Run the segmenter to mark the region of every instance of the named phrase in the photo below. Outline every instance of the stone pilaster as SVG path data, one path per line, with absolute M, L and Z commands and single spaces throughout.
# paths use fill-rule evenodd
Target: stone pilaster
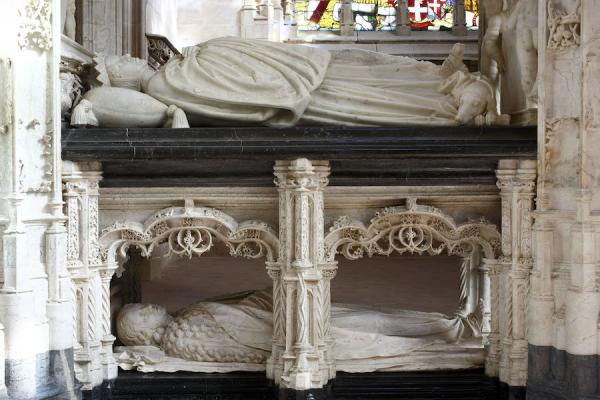
M 101 384 L 104 380 L 116 377 L 116 369 L 110 361 L 112 357 L 112 343 L 115 339 L 110 336 L 110 298 L 109 286 L 113 268 L 103 265 L 98 243 L 98 194 L 99 183 L 102 177 L 100 163 L 77 163 L 65 162 L 63 170 L 64 193 L 67 222 L 67 264 L 72 282 L 75 302 L 73 309 L 73 319 L 76 327 L 74 335 L 75 363 L 76 375 L 84 390 L 89 390 Z
M 274 279 L 275 300 L 274 321 L 276 338 L 274 342 L 273 358 L 270 362 L 272 376 L 268 376 L 282 387 L 298 390 L 305 390 L 322 387 L 335 376 L 335 366 L 331 351 L 329 282 L 335 272 L 335 266 L 325 262 L 324 245 L 323 190 L 328 182 L 329 168 L 328 163 L 300 159 L 293 161 L 277 161 L 275 168 L 276 182 L 279 191 L 280 251 L 276 266 L 271 266 L 271 275 Z
M 600 66 L 599 45 L 600 27 L 597 22 L 600 15 L 597 2 L 589 0 L 539 0 L 539 91 L 538 124 L 539 168 L 538 197 L 535 228 L 535 260 L 529 304 L 529 326 L 530 358 L 528 399 L 549 399 L 549 393 L 567 399 L 594 398 L 600 395 L 598 380 L 600 294 L 598 290 L 598 263 L 600 258 L 597 248 L 600 231 L 597 218 L 600 207 L 599 173 L 594 159 L 600 150 L 599 81 Z
M 498 328 L 499 337 L 494 337 L 495 341 L 499 340 L 499 379 L 510 386 L 525 387 L 527 379 L 527 341 L 526 308 L 529 289 L 529 275 L 533 265 L 532 250 L 532 212 L 536 173 L 536 161 L 504 160 L 500 162 L 497 174 L 500 191 L 502 212 L 502 256 L 500 260 L 500 277 L 494 277 L 495 290 L 499 290 L 497 303 L 500 326 Z M 496 352 L 498 343 L 494 343 Z

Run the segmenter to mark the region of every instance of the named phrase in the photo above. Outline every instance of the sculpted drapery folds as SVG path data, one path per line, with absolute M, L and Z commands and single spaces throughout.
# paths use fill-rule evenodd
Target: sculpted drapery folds
M 98 69 L 103 86 L 89 91 L 72 115 L 72 126 L 92 125 L 106 127 L 156 127 L 164 125 L 177 128 L 213 125 L 263 125 L 279 127 L 298 125 L 394 126 L 402 125 L 443 126 L 463 124 L 491 125 L 507 123 L 507 119 L 497 114 L 495 92 L 488 79 L 469 72 L 463 63 L 464 47 L 457 44 L 443 66 L 408 58 L 360 50 L 329 51 L 305 46 L 235 38 L 219 38 L 188 48 L 180 55 L 174 57 L 156 72 L 150 69 L 144 61 L 127 57 L 109 57 L 99 60 Z

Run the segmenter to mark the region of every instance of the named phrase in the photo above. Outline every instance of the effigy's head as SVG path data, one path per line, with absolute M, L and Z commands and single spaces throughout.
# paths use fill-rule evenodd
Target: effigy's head
M 151 304 L 134 303 L 125 305 L 118 314 L 116 326 L 117 330 L 117 336 L 124 345 L 129 346 L 156 345 L 160 347 L 165 328 L 173 319 L 162 306 Z
M 138 91 L 142 90 L 148 77 L 154 74 L 154 72 L 149 66 L 147 61 L 133 57 L 132 58 L 129 54 L 121 56 L 107 56 L 104 60 L 105 67 L 110 81 L 110 85 L 115 87 L 126 88 Z

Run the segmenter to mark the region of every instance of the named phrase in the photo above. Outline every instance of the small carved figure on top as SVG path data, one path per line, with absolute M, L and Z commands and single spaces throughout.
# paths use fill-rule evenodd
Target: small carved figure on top
M 300 125 L 387 126 L 415 125 L 424 126 L 447 126 L 466 124 L 504 124 L 508 121 L 497 113 L 495 93 L 486 78 L 469 73 L 462 60 L 464 51 L 463 45 L 457 45 L 443 66 L 408 58 L 360 50 L 329 51 L 305 46 L 235 38 L 219 38 L 192 47 L 171 59 L 155 73 L 144 61 L 128 57 L 108 57 L 98 65 L 104 85 L 85 94 L 81 112 L 74 111 L 72 125 L 93 125 L 93 121 L 104 127 L 156 127 L 161 126 L 186 127 L 188 120 L 192 126 L 237 125 L 261 125 L 277 127 Z

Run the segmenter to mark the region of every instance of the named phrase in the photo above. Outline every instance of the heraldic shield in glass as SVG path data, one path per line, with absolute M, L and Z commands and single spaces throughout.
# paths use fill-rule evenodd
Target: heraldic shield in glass
M 342 0 L 306 0 L 304 1 L 296 1 L 297 22 L 300 30 L 307 31 L 339 31 L 342 15 Z M 408 9 L 412 30 L 452 30 L 455 8 L 455 0 L 408 0 Z M 355 23 L 355 31 L 394 31 L 396 27 L 397 0 L 353 0 L 352 5 L 353 18 Z M 479 23 L 479 0 L 465 0 L 465 6 L 467 27 L 472 30 L 477 30 Z

